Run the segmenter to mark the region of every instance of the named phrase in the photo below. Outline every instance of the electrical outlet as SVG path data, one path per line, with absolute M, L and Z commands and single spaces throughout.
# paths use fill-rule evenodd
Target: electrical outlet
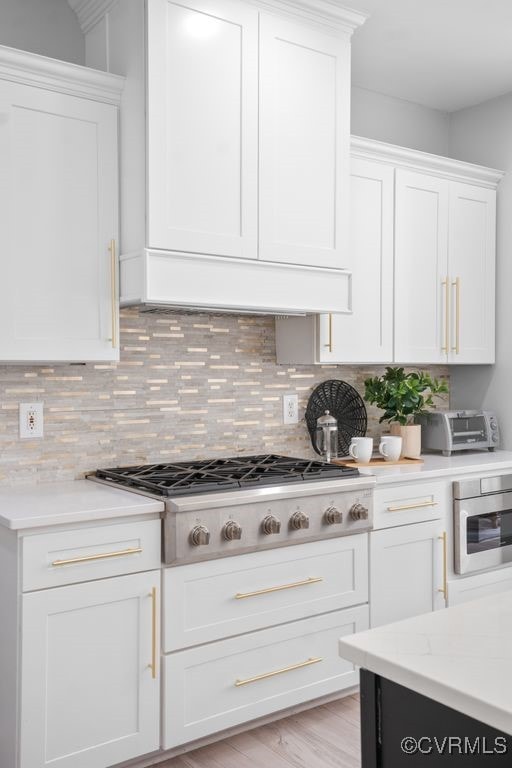
M 290 395 L 283 395 L 283 424 L 294 424 L 298 423 L 298 397 L 295 393 Z
M 34 403 L 20 403 L 19 408 L 19 434 L 21 439 L 27 439 L 42 438 L 44 434 L 44 414 L 42 401 Z

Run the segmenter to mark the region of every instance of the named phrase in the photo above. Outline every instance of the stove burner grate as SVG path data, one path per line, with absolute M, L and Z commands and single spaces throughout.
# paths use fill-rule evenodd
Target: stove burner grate
M 167 497 L 265 486 L 333 479 L 341 479 L 360 475 L 357 469 L 338 466 L 317 461 L 271 455 L 261 455 L 199 461 L 192 461 L 101 469 L 94 473 L 97 478 L 104 479 L 124 487 L 142 490 Z

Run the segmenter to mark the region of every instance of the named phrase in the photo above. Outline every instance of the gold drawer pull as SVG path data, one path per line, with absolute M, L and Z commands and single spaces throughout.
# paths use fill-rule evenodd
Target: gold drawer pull
M 450 296 L 449 279 L 447 275 L 446 280 L 442 281 L 442 285 L 446 292 L 445 303 L 445 329 L 444 337 L 445 335 L 444 344 L 441 351 L 447 354 L 449 351 L 450 327 Z
M 153 587 L 151 593 L 149 593 L 149 597 L 151 597 L 152 603 L 152 642 L 151 663 L 147 666 L 151 669 L 152 679 L 156 679 L 157 675 L 157 591 L 156 587 Z
M 410 510 L 428 507 L 432 507 L 436 506 L 440 503 L 436 501 L 426 501 L 418 503 L 409 505 L 396 506 L 388 507 L 386 511 L 391 512 Z
M 456 319 L 455 332 L 456 340 L 455 345 L 451 348 L 457 355 L 460 354 L 460 279 L 458 276 L 455 281 L 452 282 L 452 286 L 454 286 L 456 290 L 456 300 L 455 304 L 456 310 L 455 309 Z
M 445 530 L 442 535 L 437 538 L 442 541 L 443 545 L 443 587 L 437 590 L 442 593 L 444 597 L 445 601 L 447 601 L 447 534 Z
M 100 560 L 125 556 L 143 552 L 142 548 L 128 548 L 128 549 L 112 552 L 94 555 L 84 556 L 68 559 L 56 560 L 51 563 L 52 567 L 66 566 L 64 565 L 76 564 Z
M 333 350 L 333 328 L 332 321 L 333 323 L 332 313 L 328 313 L 328 342 L 324 345 L 328 350 L 331 354 Z
M 311 584 L 318 583 L 324 581 L 323 577 L 311 577 L 297 582 L 275 586 L 245 593 L 238 593 L 235 595 L 235 599 L 243 599 L 261 595 L 294 588 Z
M 323 658 L 319 657 L 308 658 L 306 661 L 295 664 L 273 671 L 265 673 L 249 678 L 241 680 L 237 679 L 235 682 L 235 687 L 239 687 L 262 680 L 266 679 L 288 672 L 303 668 L 323 661 Z

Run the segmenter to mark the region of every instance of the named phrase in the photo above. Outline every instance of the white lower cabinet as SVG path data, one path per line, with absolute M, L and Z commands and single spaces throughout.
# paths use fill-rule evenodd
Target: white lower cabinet
M 351 663 L 338 656 L 338 638 L 368 629 L 368 605 L 342 610 L 167 655 L 164 664 L 164 701 L 163 748 L 168 749 L 285 708 L 342 690 L 358 683 L 358 672 Z
M 160 677 L 157 654 L 158 650 L 160 570 L 51 589 L 22 595 L 20 768 L 104 768 L 159 749 Z
M 512 589 L 512 568 L 509 567 L 477 574 L 467 577 L 461 577 L 448 582 L 448 605 L 451 606 L 459 604 L 483 597 L 490 596 Z
M 446 541 L 443 521 L 437 520 L 375 531 L 370 534 L 370 625 L 375 627 L 445 607 Z

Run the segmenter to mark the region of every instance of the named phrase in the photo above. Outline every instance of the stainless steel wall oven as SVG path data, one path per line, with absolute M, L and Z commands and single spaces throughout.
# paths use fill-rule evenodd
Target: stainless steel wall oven
M 512 475 L 499 476 L 465 480 L 454 483 L 455 571 L 459 574 L 493 568 L 512 562 Z

